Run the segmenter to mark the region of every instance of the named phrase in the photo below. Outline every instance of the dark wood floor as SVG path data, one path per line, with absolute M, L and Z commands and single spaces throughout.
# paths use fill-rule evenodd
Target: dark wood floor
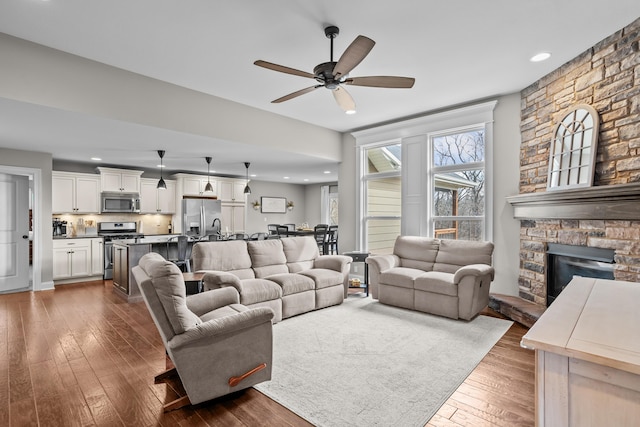
M 0 295 L 0 426 L 120 426 L 306 426 L 310 424 L 272 400 L 252 389 L 189 408 L 163 414 L 162 404 L 172 400 L 182 393 L 178 384 L 153 384 L 153 376 L 165 369 L 167 362 L 161 340 L 144 304 L 128 304 L 114 294 L 110 281 L 58 286 L 55 291 L 30 292 Z M 533 426 L 534 384 L 533 352 L 519 348 L 520 338 L 527 330 L 515 323 L 432 419 L 427 426 Z

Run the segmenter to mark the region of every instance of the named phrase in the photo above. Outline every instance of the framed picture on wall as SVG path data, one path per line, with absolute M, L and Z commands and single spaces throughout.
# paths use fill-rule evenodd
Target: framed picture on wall
M 286 198 L 274 197 L 261 197 L 261 213 L 286 213 Z

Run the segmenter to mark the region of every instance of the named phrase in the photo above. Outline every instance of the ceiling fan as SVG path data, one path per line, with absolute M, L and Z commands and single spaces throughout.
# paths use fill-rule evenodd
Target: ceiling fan
M 255 65 L 280 72 L 314 79 L 320 83 L 297 91 L 276 99 L 271 103 L 280 103 L 313 91 L 321 87 L 331 90 L 338 105 L 347 113 L 355 113 L 355 101 L 342 85 L 348 85 L 387 88 L 412 88 L 416 79 L 407 77 L 387 76 L 349 77 L 349 72 L 355 68 L 369 53 L 375 44 L 370 38 L 360 35 L 351 43 L 336 63 L 333 59 L 333 40 L 339 33 L 339 28 L 335 26 L 329 26 L 324 29 L 326 37 L 331 40 L 330 53 L 330 62 L 321 63 L 315 67 L 313 74 L 288 67 L 261 60 L 254 61 Z

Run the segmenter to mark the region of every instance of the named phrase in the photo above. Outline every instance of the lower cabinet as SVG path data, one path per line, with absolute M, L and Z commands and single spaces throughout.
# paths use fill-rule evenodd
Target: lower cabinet
M 129 274 L 128 251 L 128 247 L 125 245 L 113 244 L 113 285 L 128 295 L 129 293 Z
M 94 276 L 102 276 L 104 271 L 103 255 L 103 238 L 80 238 L 78 239 L 55 239 L 53 242 L 53 280 L 65 280 L 72 281 L 78 279 L 88 278 Z

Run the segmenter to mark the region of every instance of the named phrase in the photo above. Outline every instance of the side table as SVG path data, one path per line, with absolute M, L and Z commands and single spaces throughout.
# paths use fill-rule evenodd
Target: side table
M 187 295 L 194 294 L 202 292 L 202 279 L 205 273 L 199 273 L 183 272 L 183 278 L 185 283 L 186 291 Z
M 353 262 L 360 262 L 364 263 L 364 282 L 357 286 L 351 286 L 349 283 L 349 288 L 357 288 L 364 289 L 366 293 L 366 296 L 369 296 L 368 273 L 368 265 L 365 261 L 370 254 L 369 252 L 361 252 L 354 251 L 348 252 L 343 253 L 343 255 L 351 257 Z

